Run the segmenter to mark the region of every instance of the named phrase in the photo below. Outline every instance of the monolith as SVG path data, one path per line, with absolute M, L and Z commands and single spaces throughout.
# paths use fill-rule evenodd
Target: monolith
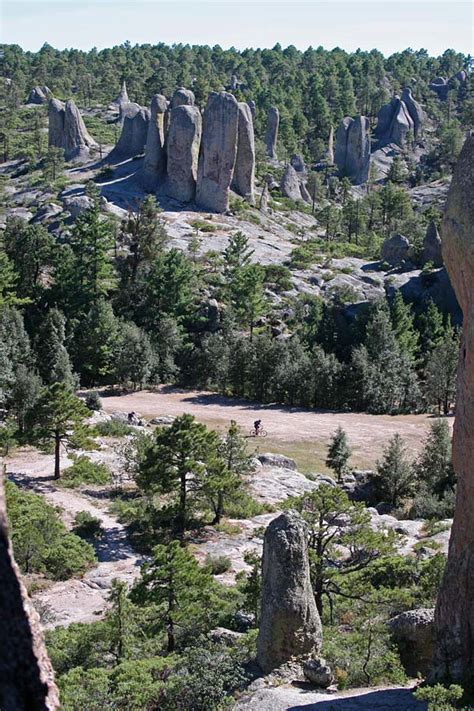
M 355 118 L 346 117 L 341 121 L 336 134 L 335 162 L 341 176 L 347 176 L 354 185 L 365 183 L 368 179 L 370 164 L 370 150 L 369 121 L 365 116 L 360 116 Z
M 141 107 L 135 103 L 129 103 L 121 107 L 121 115 L 123 122 L 121 134 L 115 147 L 108 157 L 108 160 L 125 160 L 143 154 L 147 140 L 148 126 L 150 119 L 150 110 Z
M 165 130 L 164 121 L 164 117 L 168 107 L 168 102 L 164 96 L 157 94 L 152 97 L 150 111 L 150 119 L 148 124 L 147 139 L 145 149 L 145 156 L 143 166 L 141 173 L 141 182 L 147 191 L 154 192 L 162 181 L 166 170 Z
M 43 86 L 35 86 L 30 92 L 27 99 L 26 104 L 34 104 L 39 105 L 47 103 L 51 92 L 49 88 L 45 85 Z
M 190 105 L 179 105 L 170 111 L 170 121 L 167 138 L 167 174 L 165 191 L 168 196 L 183 202 L 189 202 L 195 200 L 199 152 L 202 133 L 202 118 L 198 107 Z
M 276 152 L 277 145 L 279 126 L 279 111 L 277 107 L 273 106 L 268 110 L 267 119 L 267 126 L 265 138 L 265 143 L 267 154 L 270 158 L 275 159 L 277 158 L 277 150 Z
M 441 238 L 439 234 L 437 226 L 435 222 L 430 222 L 427 228 L 423 243 L 422 261 L 424 265 L 430 261 L 434 267 L 443 267 L 442 245 Z
M 307 532 L 305 524 L 300 515 L 294 511 L 287 511 L 280 515 L 270 523 L 265 532 L 262 565 L 262 584 L 261 617 L 257 645 L 257 661 L 262 670 L 267 673 L 294 657 L 318 653 L 322 643 L 322 628 L 311 585 L 307 541 Z
M 238 194 L 245 198 L 252 204 L 254 203 L 255 161 L 255 150 L 254 131 L 251 110 L 247 103 L 238 103 L 238 126 L 237 151 L 232 181 L 232 189 Z
M 90 152 L 90 148 L 97 147 L 96 143 L 88 133 L 81 115 L 75 103 L 72 99 L 67 101 L 65 104 L 56 99 L 50 99 L 48 107 L 48 117 L 49 121 L 48 134 L 48 145 L 64 149 L 65 160 L 85 161 L 89 159 Z
M 464 316 L 457 384 L 457 397 L 452 450 L 452 460 L 457 479 L 455 513 L 451 532 L 447 562 L 435 612 L 435 641 L 434 678 L 460 681 L 472 675 L 474 659 L 474 469 L 472 462 L 474 451 L 474 136 L 472 133 L 466 140 L 455 168 L 442 223 L 441 234 L 444 261 Z
M 378 114 L 375 135 L 379 140 L 381 144 L 395 143 L 400 147 L 404 147 L 409 131 L 414 134 L 414 123 L 407 106 L 398 96 L 394 96 L 388 104 L 382 106 Z
M 122 83 L 121 89 L 119 95 L 110 103 L 109 109 L 114 110 L 120 110 L 122 106 L 124 106 L 130 102 L 128 95 L 125 79 Z
M 221 213 L 228 209 L 229 201 L 229 190 L 233 174 L 237 150 L 237 140 L 239 110 L 237 100 L 228 92 L 211 92 L 209 96 L 203 119 L 201 150 L 199 161 L 196 200 L 199 206 L 208 210 Z
M 285 169 L 280 182 L 280 189 L 282 196 L 295 201 L 298 201 L 302 199 L 298 175 L 294 167 L 290 164 L 288 164 Z
M 414 133 L 415 139 L 420 138 L 424 122 L 424 113 L 420 105 L 413 97 L 410 88 L 405 88 L 402 93 L 401 99 L 406 106 L 414 125 Z
M 256 104 L 254 100 L 250 99 L 247 102 L 251 112 L 252 118 L 254 124 L 255 126 L 256 114 Z
M 64 148 L 64 127 L 65 107 L 64 103 L 57 99 L 52 98 L 49 102 L 48 107 L 48 145 L 59 148 Z
M 194 106 L 195 100 L 194 93 L 190 90 L 182 87 L 175 90 L 171 99 L 170 106 L 171 109 L 175 108 L 179 106 L 184 105 Z

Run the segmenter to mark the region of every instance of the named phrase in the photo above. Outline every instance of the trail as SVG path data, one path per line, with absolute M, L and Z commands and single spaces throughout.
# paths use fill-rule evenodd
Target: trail
M 34 600 L 45 606 L 51 618 L 43 625 L 47 627 L 64 626 L 74 622 L 90 622 L 96 620 L 103 613 L 107 606 L 107 599 L 113 579 L 116 578 L 130 585 L 139 574 L 142 559 L 137 556 L 130 544 L 124 526 L 106 511 L 107 501 L 100 490 L 87 489 L 87 493 L 62 488 L 52 479 L 53 459 L 50 455 L 43 455 L 34 450 L 24 449 L 18 451 L 6 461 L 8 478 L 19 486 L 42 495 L 48 503 L 60 507 L 63 521 L 69 529 L 76 514 L 80 511 L 86 511 L 100 520 L 105 534 L 95 545 L 98 560 L 98 564 L 86 572 L 83 577 L 53 583 L 49 588 L 34 595 Z

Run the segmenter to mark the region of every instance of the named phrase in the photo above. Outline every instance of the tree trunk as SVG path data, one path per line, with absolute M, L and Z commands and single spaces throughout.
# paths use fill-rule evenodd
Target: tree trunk
M 179 500 L 178 523 L 178 535 L 181 540 L 183 538 L 186 526 L 186 519 L 187 497 L 186 474 L 180 474 L 180 489 Z
M 60 455 L 61 439 L 59 434 L 56 430 L 55 435 L 55 450 L 54 454 L 55 460 L 54 479 L 60 479 Z

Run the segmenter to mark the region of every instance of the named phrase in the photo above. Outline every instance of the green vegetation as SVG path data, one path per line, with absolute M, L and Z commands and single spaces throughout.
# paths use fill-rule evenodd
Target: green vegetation
M 87 484 L 102 485 L 110 483 L 111 479 L 111 474 L 108 468 L 105 464 L 94 462 L 84 455 L 74 457 L 74 464 L 63 471 L 62 482 L 63 486 L 72 488 L 77 487 L 83 484 Z

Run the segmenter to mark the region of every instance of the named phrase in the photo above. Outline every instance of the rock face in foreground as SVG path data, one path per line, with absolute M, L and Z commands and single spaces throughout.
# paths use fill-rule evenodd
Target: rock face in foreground
M 465 674 L 472 672 L 474 657 L 474 469 L 472 465 L 472 457 L 474 450 L 474 167 L 474 135 L 470 134 L 466 141 L 454 171 L 441 230 L 444 260 L 464 316 L 463 330 L 458 373 L 458 388 L 453 440 L 453 463 L 457 478 L 456 506 L 449 547 L 448 559 L 435 613 L 435 647 L 434 674 L 438 679 L 447 676 L 455 680 L 461 680 Z
M 199 206 L 210 211 L 223 213 L 228 209 L 229 201 L 229 190 L 233 174 L 237 149 L 237 137 L 239 114 L 238 101 L 228 92 L 211 92 L 204 112 L 201 151 L 199 160 L 196 201 Z
M 348 177 L 353 184 L 361 184 L 367 181 L 369 176 L 370 154 L 369 120 L 365 116 L 361 116 L 354 118 L 346 117 L 341 121 L 336 134 L 335 162 L 341 175 Z
M 265 138 L 265 143 L 267 154 L 270 158 L 275 159 L 277 158 L 277 154 L 276 149 L 278 137 L 279 123 L 279 112 L 278 108 L 273 106 L 269 110 L 267 116 L 267 126 Z
M 255 158 L 255 146 L 252 114 L 249 105 L 245 103 L 239 102 L 237 151 L 232 181 L 232 189 L 238 194 L 245 198 L 254 205 Z
M 166 192 L 168 196 L 183 202 L 189 202 L 195 199 L 199 149 L 201 141 L 202 125 L 202 119 L 198 107 L 182 104 L 171 110 L 170 115 L 170 122 L 167 139 L 167 173 Z
M 72 99 L 67 101 L 65 105 L 60 101 L 56 99 L 49 100 L 48 113 L 49 122 L 48 135 L 48 145 L 64 149 L 64 155 L 66 160 L 85 161 L 89 159 L 89 151 L 91 147 L 97 147 L 96 143 L 89 134 L 86 128 L 81 115 L 75 103 Z
M 270 523 L 265 533 L 262 566 L 262 586 L 261 619 L 257 644 L 257 662 L 266 674 L 294 656 L 316 654 L 320 651 L 322 640 L 322 629 L 311 586 L 305 523 L 294 510 L 283 513 Z
M 151 192 L 155 191 L 159 183 L 163 178 L 166 168 L 165 135 L 164 117 L 168 107 L 168 103 L 165 97 L 159 94 L 152 96 L 150 111 L 150 120 L 148 126 L 144 163 L 141 175 L 141 181 L 147 191 Z
M 3 642 L 0 646 L 0 708 L 6 711 L 53 711 L 59 708 L 58 690 L 55 685 L 52 667 L 45 648 L 38 615 L 31 604 L 14 558 L 8 535 L 5 500 L 2 475 L 0 474 L 0 638 Z

